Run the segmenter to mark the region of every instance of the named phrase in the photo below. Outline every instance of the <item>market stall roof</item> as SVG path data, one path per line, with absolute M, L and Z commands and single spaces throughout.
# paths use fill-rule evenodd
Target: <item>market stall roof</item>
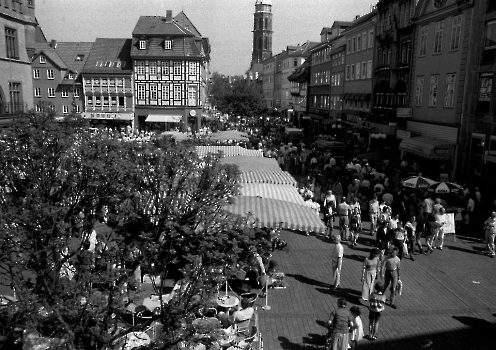
M 255 183 L 245 183 L 241 185 L 240 191 L 241 195 L 246 196 L 252 196 L 262 198 L 280 200 L 300 205 L 306 205 L 302 197 L 294 186 L 288 185 L 277 184 Z
M 247 134 L 246 133 L 234 130 L 228 130 L 226 131 L 220 131 L 209 135 L 209 139 L 211 140 L 224 141 L 230 140 L 239 141 L 247 141 L 249 138 Z
M 220 163 L 237 165 L 240 171 L 266 170 L 275 171 L 282 171 L 280 168 L 276 159 L 256 156 L 235 156 L 231 157 L 222 158 Z
M 427 137 L 420 136 L 401 140 L 399 147 L 400 150 L 418 155 L 426 158 L 435 159 L 450 159 L 450 150 L 455 144 L 445 140 L 439 140 L 427 138 Z
M 253 170 L 249 171 L 241 171 L 240 182 L 243 183 L 257 183 L 280 184 L 284 184 L 292 186 L 297 187 L 298 185 L 297 181 L 289 174 L 280 170 L 276 171 L 266 170 Z
M 206 155 L 210 153 L 218 153 L 220 150 L 223 154 L 223 157 L 248 156 L 253 157 L 263 157 L 263 153 L 258 150 L 249 150 L 245 148 L 238 146 L 230 146 L 214 145 L 209 146 L 196 146 L 197 153 L 200 157 Z
M 260 227 L 279 227 L 279 224 L 282 223 L 280 227 L 286 229 L 322 233 L 325 231 L 326 227 L 315 210 L 301 205 L 274 199 L 262 198 L 251 196 L 239 196 L 235 198 L 235 203 L 224 208 L 230 212 L 243 216 L 247 216 L 247 212 L 257 219 L 255 226 Z

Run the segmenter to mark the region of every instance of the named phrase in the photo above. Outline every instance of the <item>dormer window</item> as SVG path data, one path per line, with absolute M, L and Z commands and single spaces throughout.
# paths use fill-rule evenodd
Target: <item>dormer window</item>
M 165 49 L 167 50 L 171 50 L 172 48 L 172 40 L 170 39 L 166 39 L 164 45 Z
M 145 50 L 146 48 L 146 40 L 144 39 L 140 39 L 139 42 L 139 49 L 141 50 Z
M 83 61 L 84 57 L 84 55 L 80 54 L 78 54 L 75 60 L 76 61 Z
M 75 77 L 74 74 L 70 73 L 68 75 L 68 79 L 70 80 L 74 80 Z
M 45 56 L 40 56 L 39 58 L 39 62 L 42 64 L 46 63 L 46 59 Z

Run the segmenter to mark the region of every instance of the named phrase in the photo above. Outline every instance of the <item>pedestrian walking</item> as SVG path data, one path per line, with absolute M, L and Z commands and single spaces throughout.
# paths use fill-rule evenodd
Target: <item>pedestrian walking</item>
M 436 231 L 436 236 L 434 237 L 434 241 L 437 249 L 441 250 L 443 249 L 444 237 L 444 228 L 447 222 L 447 215 L 446 215 L 444 207 L 441 207 L 438 214 L 435 214 L 435 220 L 437 228 Z
M 377 271 L 379 263 L 379 252 L 377 249 L 373 249 L 370 253 L 369 257 L 366 257 L 363 264 L 362 277 L 361 282 L 362 280 L 362 295 L 361 300 L 368 301 L 370 295 L 373 291 L 373 286 L 377 275 Z
M 376 194 L 375 193 L 371 201 L 370 199 L 369 206 L 369 212 L 371 225 L 370 232 L 371 236 L 372 236 L 376 233 L 377 229 L 378 220 L 380 208 L 379 209 L 378 195 Z
M 353 325 L 352 330 L 350 333 L 349 339 L 350 343 L 350 349 L 352 350 L 356 350 L 358 346 L 359 341 L 363 340 L 364 335 L 363 324 L 361 317 L 361 311 L 357 305 L 354 306 L 350 308 L 350 312 L 353 318 Z
M 345 298 L 341 298 L 337 300 L 338 308 L 332 311 L 330 317 L 328 321 L 328 345 L 330 350 L 347 350 L 349 343 L 349 333 L 353 326 L 353 317 L 350 311 L 346 309 L 347 304 Z
M 488 250 L 489 255 L 493 258 L 494 258 L 496 254 L 495 249 L 496 224 L 496 212 L 494 211 L 493 211 L 488 219 L 484 222 L 485 234 L 485 238 Z
M 379 327 L 379 322 L 385 307 L 386 300 L 386 296 L 383 294 L 384 286 L 381 282 L 376 283 L 374 293 L 370 294 L 369 315 L 369 334 L 368 338 L 371 340 L 377 340 L 377 331 Z
M 341 271 L 344 249 L 341 243 L 341 237 L 337 234 L 334 238 L 334 246 L 331 253 L 331 265 L 333 276 L 332 284 L 331 289 L 335 290 L 339 288 L 340 282 Z
M 396 287 L 398 283 L 400 276 L 401 265 L 401 261 L 398 257 L 398 247 L 393 247 L 387 258 L 384 259 L 381 270 L 382 272 L 382 276 L 384 279 L 384 285 L 383 292 L 390 286 L 390 306 L 396 310 L 397 306 L 394 303 Z

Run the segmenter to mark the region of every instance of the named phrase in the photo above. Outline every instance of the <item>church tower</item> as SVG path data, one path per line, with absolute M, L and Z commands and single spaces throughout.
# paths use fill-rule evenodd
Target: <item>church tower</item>
M 261 64 L 263 60 L 272 56 L 272 0 L 256 0 L 254 17 L 253 38 L 252 67 L 256 64 Z

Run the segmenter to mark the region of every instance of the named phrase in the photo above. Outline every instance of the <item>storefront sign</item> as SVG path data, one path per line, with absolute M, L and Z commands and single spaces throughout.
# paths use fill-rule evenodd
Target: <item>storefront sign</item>
M 84 112 L 86 113 L 82 113 L 83 118 L 88 119 L 94 119 L 115 120 L 133 120 L 134 118 L 133 114 L 131 113 L 125 113 L 127 114 L 119 113 L 94 113 Z
M 435 154 L 446 155 L 450 154 L 448 149 L 440 148 L 436 148 L 434 151 Z
M 357 124 L 360 119 L 361 118 L 357 115 L 351 114 L 347 114 L 346 119 L 348 121 Z
M 397 116 L 397 118 L 412 118 L 412 108 L 397 108 L 396 112 Z
M 410 131 L 402 130 L 397 130 L 396 133 L 396 137 L 400 139 L 407 139 L 411 137 L 411 133 Z
M 407 143 L 402 142 L 401 148 L 405 150 L 411 150 L 411 151 L 426 155 L 428 155 L 430 154 L 430 150 L 418 145 Z

